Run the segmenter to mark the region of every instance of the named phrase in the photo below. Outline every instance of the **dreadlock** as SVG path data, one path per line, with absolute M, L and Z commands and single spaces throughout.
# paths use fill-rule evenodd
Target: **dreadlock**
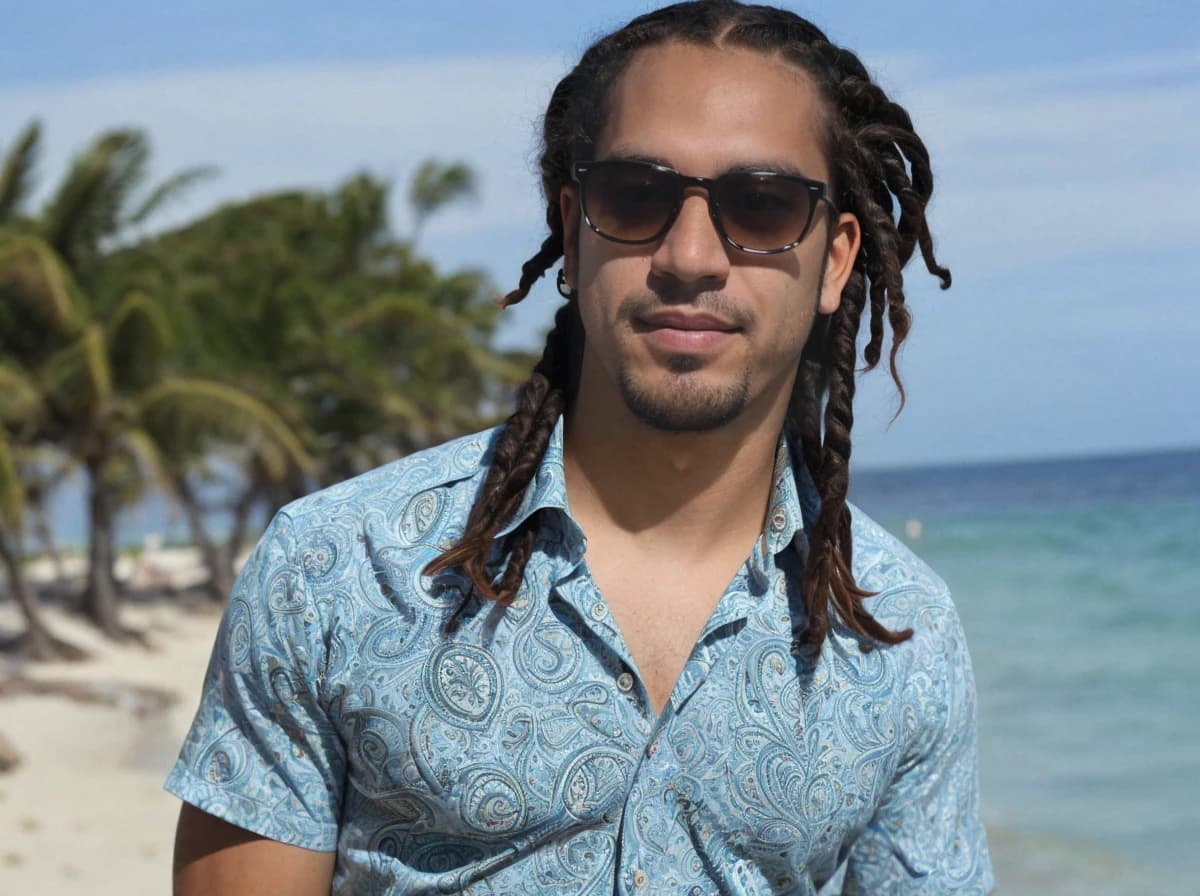
M 795 14 L 775 8 L 723 0 L 700 0 L 672 5 L 640 17 L 593 44 L 554 90 L 544 120 L 541 171 L 549 236 L 522 269 L 518 287 L 506 296 L 505 305 L 521 301 L 535 282 L 563 255 L 563 227 L 558 200 L 574 161 L 587 159 L 603 127 L 610 87 L 640 49 L 672 42 L 714 47 L 735 46 L 786 59 L 803 70 L 815 81 L 825 109 L 824 145 L 837 207 L 858 217 L 863 240 L 837 311 L 816 321 L 799 370 L 786 425 L 799 445 L 822 501 L 803 578 L 808 643 L 819 649 L 836 618 L 863 641 L 893 644 L 911 637 L 911 630 L 892 632 L 870 615 L 851 571 L 851 518 L 847 504 L 858 330 L 865 311 L 870 335 L 862 355 L 868 371 L 881 361 L 886 328 L 892 333 L 888 366 L 903 406 L 905 395 L 895 361 L 912 322 L 904 297 L 902 270 L 919 247 L 926 269 L 948 289 L 951 272 L 937 263 L 925 211 L 934 186 L 928 154 L 905 109 L 888 98 L 854 53 L 832 44 L 821 30 Z M 536 535 L 531 526 L 520 527 L 497 546 L 494 537 L 515 511 L 542 458 L 559 415 L 566 409 L 573 356 L 583 349 L 571 335 L 580 331 L 578 304 L 573 294 L 558 312 L 541 360 L 518 393 L 516 409 L 496 441 L 494 458 L 461 540 L 429 565 L 428 574 L 460 565 L 480 596 L 507 604 L 517 595 Z M 506 559 L 498 575 L 487 564 L 496 547 Z

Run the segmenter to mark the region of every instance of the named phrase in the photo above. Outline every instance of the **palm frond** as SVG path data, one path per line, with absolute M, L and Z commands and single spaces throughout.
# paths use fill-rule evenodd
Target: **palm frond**
M 476 178 L 473 170 L 463 162 L 444 164 L 430 158 L 419 167 L 410 184 L 408 197 L 414 218 L 414 243 L 424 223 L 430 216 L 455 201 L 476 195 Z
M 13 216 L 33 191 L 33 175 L 39 151 L 41 129 L 39 122 L 33 121 L 26 127 L 8 153 L 0 170 L 0 222 L 4 222 Z
M 277 412 L 261 401 L 236 387 L 215 381 L 194 378 L 174 377 L 149 388 L 140 397 L 139 404 L 142 416 L 150 430 L 162 429 L 168 438 L 177 439 L 180 434 L 202 441 L 213 437 L 259 443 L 276 450 L 266 452 L 306 470 L 312 469 L 315 465 L 298 436 Z
M 128 204 L 133 193 L 145 179 L 149 155 L 147 138 L 138 130 L 118 130 L 104 134 L 86 151 L 76 158 L 67 176 L 48 204 L 42 216 L 43 233 L 48 243 L 72 264 L 84 253 L 97 251 L 100 241 L 116 234 L 124 222 L 122 211 Z
M 346 332 L 353 332 L 387 323 L 407 325 L 437 321 L 437 309 L 431 305 L 427 296 L 417 293 L 394 293 L 382 296 L 343 318 L 340 323 L 340 328 Z
M 39 412 L 42 403 L 40 394 L 29 375 L 11 365 L 0 364 L 0 422 L 18 423 L 35 415 Z
M 192 167 L 174 175 L 155 188 L 143 202 L 126 218 L 124 223 L 134 226 L 140 225 L 167 203 L 179 197 L 194 185 L 217 174 L 217 167 L 205 165 Z
M 156 302 L 144 291 L 135 289 L 129 291 L 114 312 L 107 328 L 107 332 L 114 379 L 118 384 L 137 389 L 149 384 L 159 373 L 165 359 L 172 349 L 174 338 L 173 328 L 166 312 L 160 303 Z
M 76 317 L 76 290 L 71 273 L 61 258 L 45 240 L 32 234 L 5 237 L 0 243 L 0 290 L 12 300 L 24 303 L 40 317 L 55 326 L 62 326 Z
M 143 482 L 161 489 L 174 501 L 176 496 L 172 478 L 164 457 L 153 437 L 143 429 L 132 427 L 122 430 L 117 446 L 132 462 L 138 471 Z
M 87 406 L 97 407 L 106 403 L 112 394 L 112 380 L 103 327 L 92 323 L 65 347 L 52 355 L 47 361 L 42 372 L 47 388 L 57 403 L 76 409 Z

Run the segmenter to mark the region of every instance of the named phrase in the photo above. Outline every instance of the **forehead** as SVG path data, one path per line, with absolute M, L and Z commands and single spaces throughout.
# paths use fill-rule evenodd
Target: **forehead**
M 730 168 L 750 165 L 792 169 L 825 181 L 829 177 L 822 147 L 823 106 L 814 83 L 802 69 L 779 58 L 740 48 L 671 43 L 639 50 L 610 90 L 605 124 L 598 139 L 597 156 L 638 155 L 661 160 L 691 175 L 712 176 Z

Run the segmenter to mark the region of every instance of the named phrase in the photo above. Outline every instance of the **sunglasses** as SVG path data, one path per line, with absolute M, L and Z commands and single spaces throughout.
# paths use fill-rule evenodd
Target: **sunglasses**
M 767 171 L 734 171 L 712 178 L 686 176 L 666 166 L 635 160 L 609 160 L 575 163 L 573 177 L 579 183 L 583 216 L 589 227 L 599 235 L 618 244 L 642 244 L 656 241 L 667 233 L 681 210 L 685 189 L 696 185 L 706 190 L 710 216 L 719 235 L 728 244 L 746 253 L 773 254 L 787 251 L 798 245 L 811 227 L 817 205 L 824 200 L 833 214 L 837 211 L 824 183 L 796 175 Z

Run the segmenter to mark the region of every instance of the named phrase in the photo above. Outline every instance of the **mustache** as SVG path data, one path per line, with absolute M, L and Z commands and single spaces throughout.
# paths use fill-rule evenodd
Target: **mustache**
M 672 297 L 649 292 L 635 294 L 623 300 L 618 310 L 619 319 L 626 322 L 647 317 L 657 312 L 685 307 L 696 312 L 711 314 L 741 329 L 750 329 L 756 321 L 755 316 L 746 305 L 739 300 L 722 292 L 704 292 L 687 299 Z

